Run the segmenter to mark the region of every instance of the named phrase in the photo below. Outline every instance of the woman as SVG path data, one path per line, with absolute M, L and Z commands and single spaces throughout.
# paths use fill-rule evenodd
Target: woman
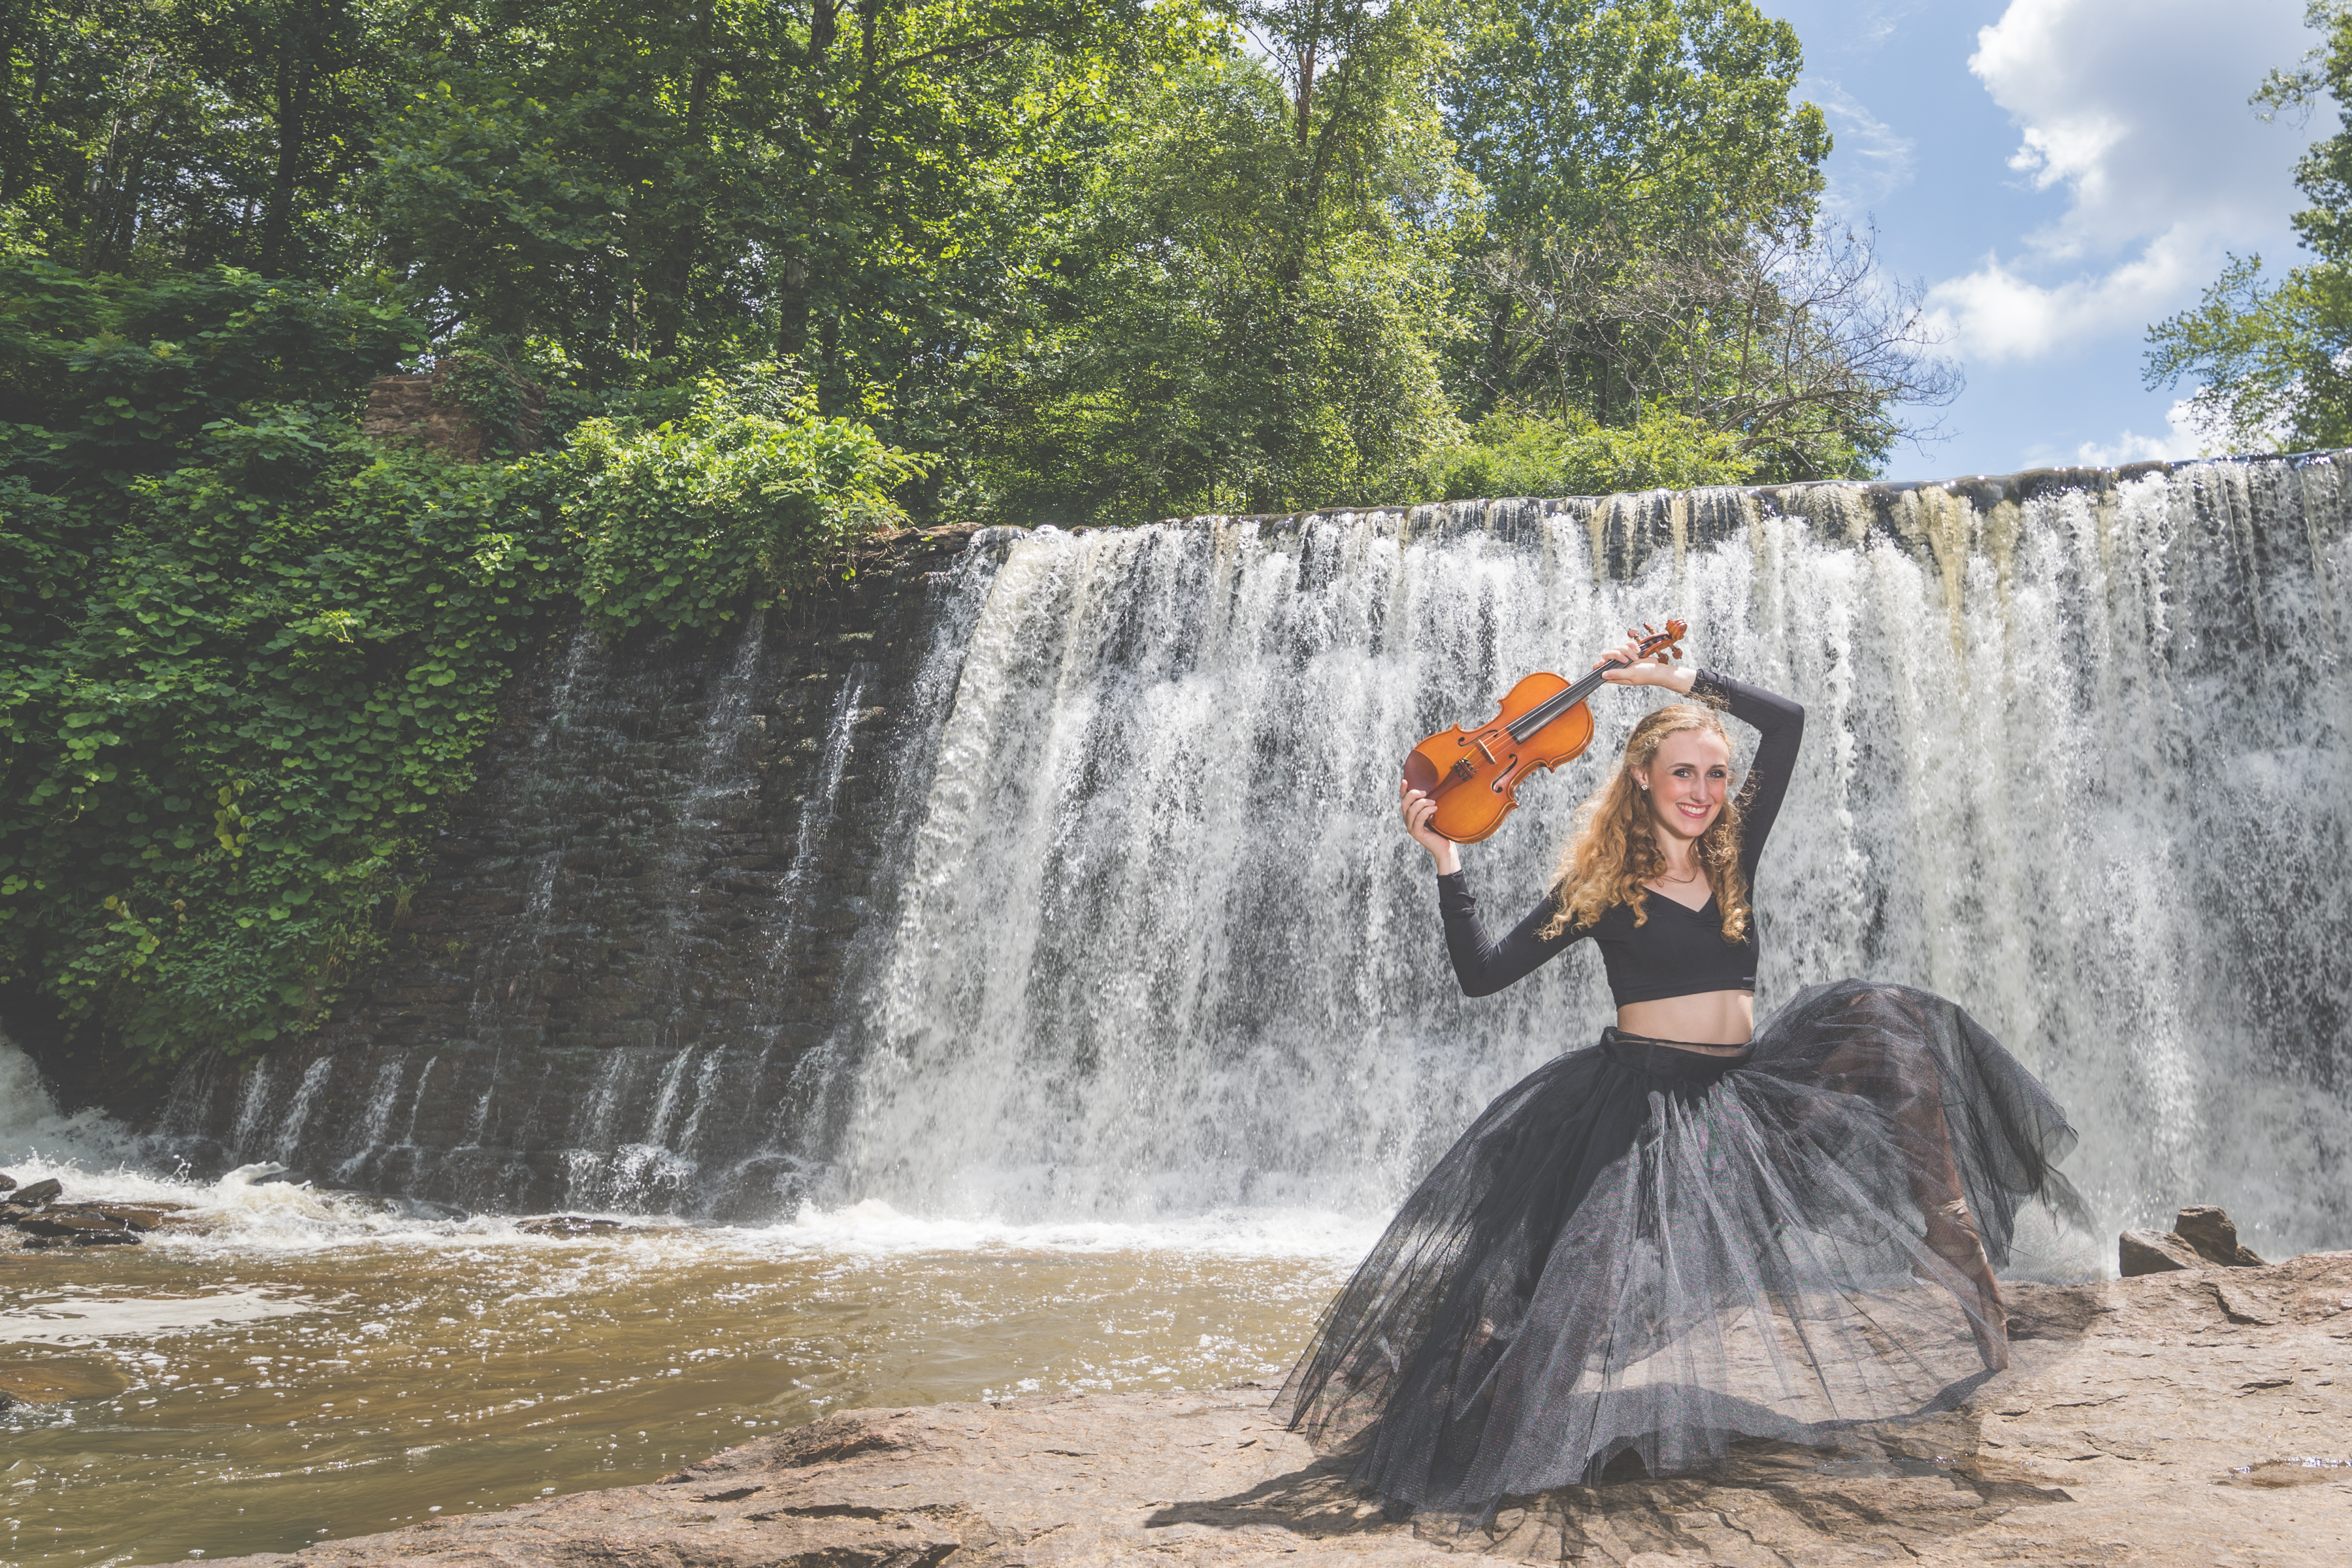
M 1597 1046 L 1556 1058 L 1492 1103 L 1414 1193 L 1330 1311 L 1276 1403 L 1322 1446 L 1362 1438 L 1358 1482 L 1410 1505 L 1487 1510 L 1502 1497 L 1589 1480 L 1630 1450 L 1654 1476 L 1719 1460 L 1741 1436 L 1826 1443 L 1842 1425 L 1948 1407 L 2008 1361 L 2006 1318 L 1997 1279 L 2021 1203 L 2033 1196 L 2077 1216 L 2082 1204 L 2053 1165 L 2074 1141 L 2057 1105 L 2001 1046 L 1952 1003 L 1916 989 L 1850 980 L 1804 990 L 1756 1031 L 1753 887 L 1800 747 L 1804 711 L 1794 702 L 1717 674 L 1643 661 L 1629 639 L 1606 679 L 1699 698 L 1662 706 L 1638 722 L 1615 769 L 1581 808 L 1553 891 L 1498 942 L 1484 930 L 1454 844 L 1432 831 L 1433 800 L 1404 787 L 1403 822 L 1433 860 L 1447 947 L 1465 993 L 1491 994 L 1589 936 L 1599 947 L 1619 1014 Z M 1715 703 L 1761 733 L 1748 780 L 1731 799 L 1731 748 Z

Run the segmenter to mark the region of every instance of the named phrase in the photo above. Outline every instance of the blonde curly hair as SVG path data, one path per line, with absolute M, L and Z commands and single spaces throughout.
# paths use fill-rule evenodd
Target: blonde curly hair
M 1636 725 L 1611 774 L 1579 808 L 1575 826 L 1564 849 L 1553 893 L 1555 910 L 1540 935 L 1551 940 L 1573 926 L 1590 927 L 1612 906 L 1630 905 L 1636 927 L 1646 921 L 1647 882 L 1666 873 L 1666 862 L 1657 842 L 1649 804 L 1633 772 L 1649 768 L 1662 742 L 1672 734 L 1696 730 L 1713 734 L 1729 747 L 1729 739 L 1715 709 L 1700 701 L 1682 701 L 1657 708 Z M 1748 889 L 1739 866 L 1741 823 L 1737 798 L 1727 798 L 1721 812 L 1693 847 L 1721 910 L 1721 934 L 1727 944 L 1744 940 L 1750 918 Z

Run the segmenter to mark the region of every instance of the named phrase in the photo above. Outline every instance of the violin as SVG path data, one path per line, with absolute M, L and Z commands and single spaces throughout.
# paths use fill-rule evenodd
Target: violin
M 1629 661 L 1611 658 L 1572 683 L 1556 673 L 1538 671 L 1520 679 L 1502 700 L 1496 717 L 1476 729 L 1462 725 L 1427 736 L 1405 756 L 1404 783 L 1437 803 L 1429 826 L 1456 843 L 1475 843 L 1493 834 L 1517 805 L 1515 790 L 1536 767 L 1549 771 L 1582 753 L 1593 738 L 1594 721 L 1586 700 L 1609 669 L 1627 667 Z M 1681 658 L 1687 624 L 1672 618 L 1661 633 L 1644 624 L 1638 660 Z

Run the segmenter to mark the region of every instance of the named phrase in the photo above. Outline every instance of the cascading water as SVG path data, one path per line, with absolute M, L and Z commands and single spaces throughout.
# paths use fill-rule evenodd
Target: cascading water
M 992 536 L 968 569 L 993 579 L 969 647 L 885 964 L 857 1011 L 870 1021 L 835 1154 L 841 1192 L 915 1208 L 1024 1215 L 1178 1214 L 1222 1205 L 1386 1207 L 1494 1093 L 1550 1055 L 1591 1041 L 1609 1006 L 1596 956 L 1572 953 L 1502 997 L 1464 1000 L 1445 968 L 1425 863 L 1394 825 L 1397 757 L 1422 732 L 1482 714 L 1518 672 L 1575 665 L 1633 623 L 1686 616 L 1698 658 L 1798 696 L 1811 712 L 1807 747 L 1758 890 L 1765 947 L 1759 1005 L 1849 973 L 1911 982 L 1958 998 L 2048 1078 L 2086 1134 L 2072 1173 L 2111 1220 L 2139 1224 L 2187 1200 L 2226 1203 L 2257 1240 L 2284 1250 L 2352 1237 L 2352 1112 L 2344 1095 L 2345 895 L 2326 874 L 2352 822 L 2344 735 L 2344 502 L 2333 466 L 2211 466 L 1983 510 L 1938 489 L 1897 498 L 1904 530 L 1872 529 L 1852 489 L 1813 489 L 1809 515 L 1771 516 L 1731 491 L 1701 498 L 1629 572 L 1596 570 L 1596 552 L 1627 531 L 1588 503 L 1315 517 L 1290 530 L 1219 519 L 1130 531 Z M 1608 691 L 1589 759 L 1527 788 L 1523 811 L 1467 859 L 1491 919 L 1512 921 L 1539 896 L 1571 811 L 1648 698 Z
M 1608 1009 L 1594 956 L 1573 952 L 1500 997 L 1464 1000 L 1445 966 L 1425 864 L 1395 826 L 1397 759 L 1421 733 L 1477 715 L 1521 672 L 1574 667 L 1631 623 L 1687 617 L 1696 658 L 1799 696 L 1812 713 L 1805 753 L 1759 888 L 1766 1008 L 1806 983 L 1856 973 L 1919 984 L 1959 999 L 2048 1078 L 2086 1134 L 2070 1169 L 2113 1224 L 2143 1223 L 2186 1201 L 2224 1202 L 2266 1251 L 2352 1241 L 2345 895 L 2326 873 L 2352 826 L 2345 773 L 2347 501 L 2331 459 L 2266 459 L 1917 488 L 1831 485 L 1172 523 L 1109 532 L 991 531 L 871 629 L 750 633 L 689 661 L 573 642 L 560 653 L 528 739 L 487 773 L 476 859 L 506 879 L 488 893 L 462 877 L 436 898 L 488 910 L 435 964 L 475 998 L 456 1025 L 341 1036 L 249 1068 L 191 1073 L 163 1131 L 204 1167 L 275 1157 L 325 1179 L 483 1208 L 586 1205 L 747 1217 L 871 1199 L 935 1215 L 1171 1222 L 1230 1208 L 1382 1213 L 1491 1095 L 1552 1053 L 1590 1043 Z M 1569 816 L 1649 696 L 1603 692 L 1594 751 L 1523 794 L 1524 809 L 1468 858 L 1490 918 L 1512 921 L 1540 895 Z M 742 739 L 786 710 L 802 715 L 787 756 Z

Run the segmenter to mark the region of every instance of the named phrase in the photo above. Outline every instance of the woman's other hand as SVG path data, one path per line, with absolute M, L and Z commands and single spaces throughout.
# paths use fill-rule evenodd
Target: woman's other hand
M 1433 797 L 1400 781 L 1401 807 L 1406 830 L 1430 855 L 1439 876 L 1453 874 L 1462 869 L 1458 846 L 1434 830 L 1432 823 L 1437 807 Z
M 1692 689 L 1696 673 L 1695 666 L 1675 666 L 1670 654 L 1663 650 L 1644 658 L 1640 652 L 1641 633 L 1629 629 L 1623 642 L 1604 651 L 1595 668 L 1615 658 L 1622 666 L 1603 671 L 1603 679 L 1612 684 L 1663 687 L 1685 696 Z

